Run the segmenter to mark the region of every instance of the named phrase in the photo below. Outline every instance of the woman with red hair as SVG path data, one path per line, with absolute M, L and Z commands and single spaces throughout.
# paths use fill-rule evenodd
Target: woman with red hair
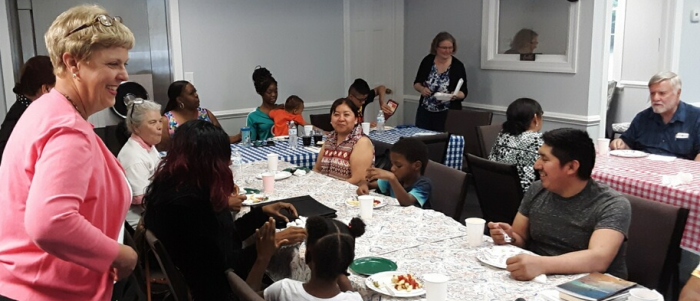
M 241 263 L 241 242 L 252 235 L 256 235 L 257 257 L 247 277 L 248 285 L 259 291 L 262 277 L 271 257 L 279 245 L 287 243 L 286 239 L 275 241 L 274 222 L 270 217 L 276 217 L 288 220 L 279 211 L 286 208 L 296 217 L 297 211 L 290 203 L 279 203 L 255 208 L 234 222 L 230 209 L 239 209 L 244 197 L 240 197 L 229 166 L 230 160 L 229 138 L 223 130 L 206 121 L 193 120 L 185 123 L 178 128 L 171 141 L 170 150 L 156 171 L 144 199 L 146 209 L 143 219 L 145 228 L 153 232 L 164 245 L 172 260 L 182 273 L 195 300 L 228 300 L 231 294 L 224 272 L 229 268 L 237 269 Z

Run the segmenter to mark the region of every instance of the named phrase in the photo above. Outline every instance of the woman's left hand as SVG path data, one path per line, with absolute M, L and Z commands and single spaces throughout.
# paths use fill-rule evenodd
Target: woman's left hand
M 273 204 L 264 206 L 262 208 L 263 212 L 269 216 L 277 218 L 277 217 L 281 218 L 285 220 L 285 222 L 289 222 L 289 219 L 285 215 L 281 213 L 281 210 L 286 209 L 291 213 L 293 217 L 299 217 L 296 208 L 292 204 L 283 202 L 278 202 Z
M 464 93 L 462 91 L 458 91 L 457 93 L 452 96 L 451 100 L 454 100 L 461 99 L 465 98 Z

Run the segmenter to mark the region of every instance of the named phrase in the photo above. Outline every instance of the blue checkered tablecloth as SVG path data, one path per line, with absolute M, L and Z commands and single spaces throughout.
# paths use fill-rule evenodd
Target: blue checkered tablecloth
M 382 134 L 376 131 L 371 131 L 369 135 L 370 139 L 390 144 L 394 144 L 402 137 L 410 137 L 418 133 L 430 133 L 439 134 L 437 132 L 416 127 L 405 127 L 401 128 L 396 128 L 389 130 L 385 130 Z M 450 138 L 445 159 L 444 165 L 460 170 L 462 169 L 463 162 L 464 140 L 464 136 L 454 135 L 450 135 Z
M 268 154 L 273 153 L 278 154 L 280 159 L 298 166 L 312 168 L 315 164 L 318 154 L 302 147 L 301 139 L 298 139 L 298 147 L 295 149 L 289 149 L 289 141 L 275 141 L 275 146 L 253 147 L 254 146 L 243 147 L 237 144 L 231 144 L 231 151 L 238 149 L 242 156 L 243 163 L 248 163 L 258 161 L 266 161 Z

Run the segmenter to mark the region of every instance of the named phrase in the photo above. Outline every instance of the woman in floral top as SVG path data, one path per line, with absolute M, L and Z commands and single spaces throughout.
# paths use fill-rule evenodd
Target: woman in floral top
M 416 119 L 416 126 L 421 128 L 438 131 L 444 131 L 444 126 L 447 115 L 448 109 L 462 110 L 461 103 L 467 95 L 467 81 L 465 68 L 461 61 L 456 58 L 452 55 L 457 49 L 456 40 L 452 35 L 446 32 L 441 32 L 432 41 L 429 55 L 424 58 L 421 63 L 414 82 L 414 89 L 421 93 L 420 104 L 417 110 Z M 452 94 L 460 78 L 465 81 L 458 92 L 449 101 L 439 101 L 432 95 L 437 92 Z
M 523 190 L 527 191 L 532 182 L 536 180 L 536 174 L 533 166 L 538 157 L 538 150 L 542 146 L 543 142 L 540 131 L 542 127 L 542 119 L 543 111 L 539 103 L 533 99 L 525 98 L 521 98 L 516 100 L 508 106 L 506 113 L 507 121 L 503 123 L 502 130 L 499 134 L 489 156 L 489 160 L 509 164 L 515 164 L 517 168 Z
M 331 115 L 331 124 L 334 129 L 328 136 L 319 154 L 314 170 L 322 174 L 336 178 L 345 180 L 350 183 L 356 185 L 365 177 L 367 169 L 372 166 L 374 159 L 374 148 L 369 138 L 362 134 L 362 127 L 357 124 L 358 116 L 358 109 L 352 101 L 346 98 L 340 98 L 335 101 L 332 106 L 330 111 Z
M 221 129 L 221 127 L 217 119 L 212 112 L 204 108 L 200 107 L 200 100 L 196 89 L 189 81 L 180 80 L 172 83 L 168 89 L 168 94 L 169 100 L 165 108 L 165 113 L 162 122 L 162 138 L 160 144 L 156 145 L 159 151 L 167 151 L 169 147 L 170 139 L 178 127 L 188 121 L 193 120 L 202 120 L 210 122 Z M 240 134 L 228 137 L 231 143 L 239 142 L 241 138 Z

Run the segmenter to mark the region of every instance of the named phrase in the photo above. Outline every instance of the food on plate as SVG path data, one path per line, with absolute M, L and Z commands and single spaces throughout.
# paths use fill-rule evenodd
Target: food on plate
M 268 196 L 255 194 L 252 194 L 247 196 L 247 200 L 249 200 L 253 202 L 253 203 L 257 203 L 268 200 Z
M 359 206 L 359 200 L 355 198 L 353 198 L 348 200 L 347 199 L 347 203 L 352 206 Z M 373 206 L 376 207 L 381 204 L 381 200 L 375 198 L 373 202 Z
M 296 220 L 288 222 L 286 225 L 288 227 L 300 227 L 304 228 L 306 223 L 307 217 L 301 216 L 299 216 Z
M 415 279 L 413 275 L 409 273 L 405 274 L 399 275 L 394 275 L 391 280 L 393 286 L 395 290 L 400 291 L 404 291 L 409 292 L 413 290 L 422 288 L 422 284 Z
M 372 282 L 373 284 L 376 288 L 380 288 L 380 285 L 378 281 L 374 281 Z

